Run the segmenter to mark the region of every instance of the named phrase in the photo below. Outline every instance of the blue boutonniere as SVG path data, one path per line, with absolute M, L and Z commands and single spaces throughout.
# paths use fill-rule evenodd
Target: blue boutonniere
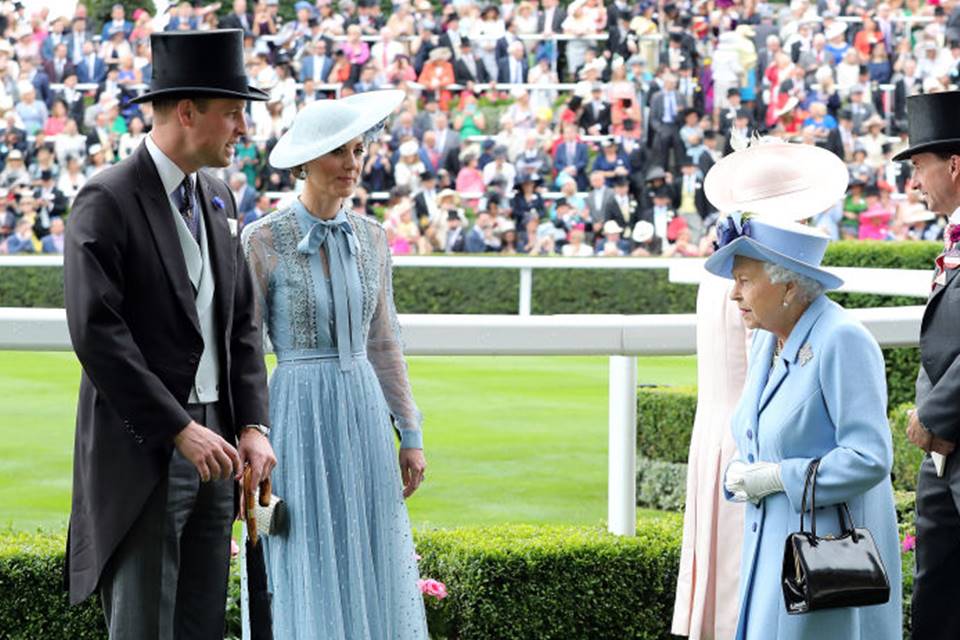
M 215 209 L 220 210 L 224 209 L 225 205 L 223 200 L 218 196 L 214 196 L 211 201 Z

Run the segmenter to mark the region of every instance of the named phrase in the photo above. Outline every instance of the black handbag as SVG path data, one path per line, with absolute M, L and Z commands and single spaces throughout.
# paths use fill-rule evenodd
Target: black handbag
M 815 460 L 808 466 L 801 506 L 800 531 L 789 534 L 786 540 L 782 569 L 782 587 L 787 614 L 801 614 L 822 609 L 876 605 L 888 602 L 890 594 L 889 581 L 879 552 L 869 529 L 855 527 L 846 502 L 837 505 L 841 532 L 839 536 L 818 537 L 816 533 L 816 474 L 820 460 Z M 808 491 L 810 495 L 811 531 L 805 531 L 804 522 Z

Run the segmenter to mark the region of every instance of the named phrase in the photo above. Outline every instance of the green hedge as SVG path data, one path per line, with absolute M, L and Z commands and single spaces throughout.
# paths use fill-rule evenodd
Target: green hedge
M 638 389 L 637 429 L 637 453 L 640 457 L 674 463 L 686 463 L 688 459 L 690 441 L 697 405 L 697 393 L 694 387 L 645 386 Z
M 415 535 L 423 575 L 446 583 L 449 596 L 441 601 L 427 598 L 431 634 L 434 638 L 523 640 L 652 639 L 669 639 L 664 622 L 671 616 L 682 528 L 678 515 L 666 514 L 639 522 L 637 537 L 616 537 L 597 527 L 547 526 L 507 526 L 419 531 Z M 64 535 L 4 533 L 0 535 L 0 637 L 16 640 L 99 640 L 105 637 L 103 618 L 95 597 L 77 607 L 69 607 L 61 585 Z M 238 579 L 234 569 L 228 613 L 228 638 L 239 636 Z
M 532 309 L 538 314 L 611 313 L 640 314 L 663 313 L 691 313 L 695 311 L 696 286 L 668 282 L 666 270 L 602 270 L 546 269 L 534 271 Z M 475 268 L 453 269 L 423 267 L 394 269 L 395 293 L 398 310 L 405 313 L 511 314 L 517 312 L 519 275 L 516 270 Z M 827 265 L 919 269 L 929 269 L 942 244 L 930 242 L 893 243 L 847 241 L 831 243 L 823 261 Z M 62 269 L 57 267 L 9 267 L 0 270 L 0 306 L 27 307 L 63 307 Z M 901 306 L 907 304 L 923 304 L 924 298 L 843 293 L 830 295 L 847 307 Z
M 492 638 L 507 640 L 670 638 L 667 621 L 671 616 L 681 533 L 680 518 L 665 516 L 661 519 L 640 521 L 636 538 L 615 537 L 598 528 L 512 526 L 436 532 L 418 536 L 417 548 L 422 557 L 421 574 L 445 581 L 451 597 L 430 609 L 431 630 L 443 628 L 449 638 L 485 640 Z
M 638 505 L 651 508 L 668 509 L 682 508 L 685 488 L 686 465 L 697 402 L 696 390 L 689 387 L 643 387 L 638 390 L 637 436 L 637 450 L 638 462 L 637 487 Z M 914 492 L 919 469 L 924 453 L 906 438 L 906 410 L 913 406 L 912 402 L 891 406 L 888 416 L 894 449 L 893 482 L 895 489 Z
M 685 506 L 686 486 L 688 465 L 684 463 L 667 462 L 638 456 L 637 464 L 636 499 L 638 507 L 668 511 L 683 511 Z
M 63 563 L 65 535 L 12 533 L 8 531 L 0 534 L 0 636 L 12 640 L 32 640 L 40 638 L 54 640 L 99 640 L 105 637 L 104 620 L 98 604 L 94 599 L 78 607 L 70 608 L 63 586 Z

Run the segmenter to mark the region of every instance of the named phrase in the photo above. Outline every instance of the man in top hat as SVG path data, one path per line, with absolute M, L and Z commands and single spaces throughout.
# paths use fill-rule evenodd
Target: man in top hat
M 907 103 L 911 146 L 894 157 L 894 161 L 909 160 L 913 166 L 913 187 L 921 193 L 929 210 L 949 218 L 944 251 L 936 260 L 932 289 L 921 324 L 920 343 L 921 364 L 916 384 L 916 410 L 911 412 L 907 434 L 911 441 L 928 453 L 920 469 L 916 495 L 917 554 L 912 605 L 912 637 L 916 640 L 954 639 L 960 637 L 960 610 L 956 605 L 957 582 L 960 571 L 960 464 L 953 453 L 960 434 L 960 341 L 957 331 L 957 318 L 960 313 L 960 278 L 960 245 L 952 239 L 960 221 L 960 125 L 955 117 L 960 105 L 960 93 L 955 91 L 909 97 Z
M 489 77 L 484 64 L 476 58 L 472 45 L 469 40 L 463 38 L 460 43 L 460 55 L 454 63 L 454 67 L 455 81 L 459 84 L 466 85 L 471 82 L 480 83 L 485 83 L 489 81 Z
M 127 159 L 93 177 L 78 194 L 71 212 L 65 241 L 65 304 L 72 343 L 83 368 L 77 414 L 72 507 L 69 527 L 66 575 L 72 604 L 99 590 L 111 639 L 222 638 L 232 524 L 235 512 L 235 480 L 248 464 L 256 482 L 268 476 L 276 461 L 268 440 L 266 382 L 261 333 L 254 310 L 254 288 L 237 234 L 236 209 L 229 187 L 202 168 L 228 166 L 237 140 L 246 132 L 244 112 L 247 100 L 265 100 L 268 95 L 246 84 L 241 30 L 152 34 L 151 41 L 156 68 L 149 91 L 135 100 L 153 102 L 154 126 L 144 143 Z

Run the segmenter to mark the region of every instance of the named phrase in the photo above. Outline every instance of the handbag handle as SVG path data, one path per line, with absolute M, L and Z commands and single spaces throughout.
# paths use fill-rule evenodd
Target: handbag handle
M 811 534 L 813 539 L 817 539 L 816 530 L 815 500 L 816 490 L 816 473 L 819 467 L 820 459 L 815 459 L 810 462 L 807 470 L 801 503 L 800 524 L 800 531 L 804 532 L 804 517 L 807 505 L 808 488 L 810 492 L 810 506 Z M 842 536 L 849 534 L 855 544 L 859 540 L 855 530 L 853 520 L 845 501 L 837 505 L 838 518 Z

